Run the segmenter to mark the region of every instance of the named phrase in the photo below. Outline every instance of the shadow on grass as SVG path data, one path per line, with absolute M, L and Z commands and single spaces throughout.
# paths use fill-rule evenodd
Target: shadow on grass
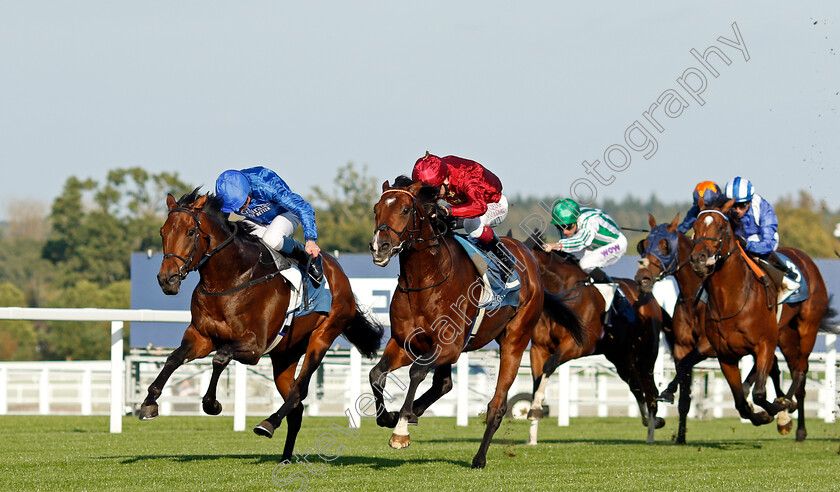
M 253 464 L 277 464 L 281 462 L 281 455 L 245 454 L 208 454 L 196 455 L 192 454 L 176 455 L 164 455 L 111 456 L 100 456 L 99 460 L 118 460 L 122 464 L 134 464 L 142 462 L 170 461 L 177 463 L 189 463 L 231 459 L 247 461 Z M 331 466 L 345 466 L 349 465 L 366 466 L 375 470 L 395 468 L 406 465 L 414 465 L 430 463 L 444 463 L 467 468 L 471 467 L 471 462 L 460 460 L 430 458 L 426 459 L 416 458 L 399 459 L 364 456 L 343 455 L 334 461 L 321 461 L 317 455 L 311 455 L 308 461 L 322 463 Z M 307 465 L 293 460 L 292 464 L 299 463 L 301 467 Z

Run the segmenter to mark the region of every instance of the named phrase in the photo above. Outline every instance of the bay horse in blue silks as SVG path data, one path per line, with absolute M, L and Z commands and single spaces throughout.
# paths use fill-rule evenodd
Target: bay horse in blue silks
M 822 276 L 814 263 L 805 253 L 793 248 L 780 248 L 778 252 L 784 254 L 800 270 L 802 284 L 807 287 L 807 299 L 793 304 L 776 305 L 777 293 L 758 279 L 735 235 L 732 220 L 728 213 L 735 200 L 730 200 L 720 206 L 708 206 L 701 197 L 699 203 L 701 210 L 694 225 L 695 233 L 694 246 L 690 255 L 690 263 L 695 272 L 705 279 L 708 297 L 705 327 L 706 336 L 717 354 L 724 375 L 731 388 L 739 414 L 756 425 L 768 424 L 780 410 L 799 411 L 796 441 L 804 440 L 807 434 L 804 418 L 805 385 L 808 368 L 808 359 L 815 342 L 817 334 L 828 314 L 833 313 L 829 306 L 829 299 Z M 791 385 L 787 393 L 780 396 L 772 403 L 767 401 L 765 384 L 775 359 L 774 351 L 777 346 L 781 349 L 792 375 Z M 737 362 L 745 355 L 754 355 L 757 374 L 753 391 L 753 401 L 765 410 L 756 413 L 745 397 Z
M 494 340 L 499 343 L 500 363 L 496 390 L 487 408 L 485 432 L 478 451 L 472 461 L 472 468 L 485 467 L 489 445 L 506 412 L 508 391 L 517 374 L 523 353 L 531 339 L 532 330 L 545 309 L 580 339 L 582 328 L 575 315 L 562 301 L 545 297 L 537 263 L 528 248 L 514 238 L 501 239 L 515 259 L 521 287 L 515 304 L 486 311 L 486 315 L 478 322 L 480 308 L 472 300 L 471 289 L 481 288 L 481 276 L 476 266 L 447 226 L 440 221 L 442 215 L 437 204 L 437 188 L 424 186 L 405 177 L 399 177 L 391 187 L 387 181 L 383 184 L 381 197 L 374 208 L 376 226 L 370 246 L 374 263 L 384 267 L 394 256 L 399 255 L 400 273 L 390 307 L 391 334 L 381 359 L 370 372 L 370 381 L 376 405 L 376 421 L 380 426 L 394 429 L 389 444 L 400 450 L 411 444 L 407 425 L 414 424 L 427 408 L 453 387 L 452 366 L 462 353 L 479 349 Z M 383 394 L 386 379 L 390 372 L 411 364 L 405 402 L 399 412 L 386 410 Z M 415 400 L 418 387 L 431 370 L 434 374 L 431 388 Z
M 157 401 L 168 378 L 182 364 L 215 352 L 210 386 L 202 400 L 204 413 L 217 416 L 223 408 L 216 398 L 216 389 L 221 373 L 231 360 L 251 365 L 256 365 L 267 350 L 271 359 L 275 385 L 285 402 L 277 411 L 255 427 L 255 434 L 271 437 L 283 419 L 287 417 L 288 429 L 282 460 L 291 459 L 304 412 L 303 401 L 307 396 L 310 379 L 337 337 L 342 334 L 368 358 L 374 358 L 381 343 L 384 328 L 359 311 L 348 279 L 335 258 L 323 253 L 324 273 L 332 298 L 328 313 L 316 311 L 293 319 L 290 326 L 283 328 L 293 291 L 266 246 L 236 222 L 230 222 L 221 210 L 221 199 L 210 194 L 199 195 L 197 189 L 176 201 L 172 195 L 167 196 L 168 217 L 161 229 L 164 255 L 158 278 L 162 291 L 169 295 L 177 294 L 182 280 L 192 271 L 198 271 L 200 280 L 192 295 L 190 308 L 192 319 L 184 334 L 180 346 L 171 353 L 158 376 L 150 386 L 139 412 L 140 420 L 154 419 L 159 414 Z M 303 360 L 297 379 L 294 374 L 302 356 Z

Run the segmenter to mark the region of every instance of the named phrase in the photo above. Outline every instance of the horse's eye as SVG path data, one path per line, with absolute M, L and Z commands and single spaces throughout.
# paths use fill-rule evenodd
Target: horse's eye
M 190 229 L 187 233 L 187 236 L 190 237 L 194 236 L 196 231 L 194 229 Z
M 409 213 L 410 209 L 409 207 L 404 207 L 401 212 L 403 216 L 404 215 L 407 215 Z

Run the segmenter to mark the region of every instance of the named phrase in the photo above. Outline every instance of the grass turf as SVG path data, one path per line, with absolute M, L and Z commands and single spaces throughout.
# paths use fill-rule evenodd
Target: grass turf
M 479 418 L 471 419 L 468 427 L 456 427 L 453 418 L 421 418 L 418 427 L 410 427 L 412 443 L 408 450 L 396 451 L 386 445 L 390 432 L 365 421 L 356 438 L 335 428 L 347 428 L 347 418 L 305 418 L 295 451 L 302 456 L 319 442 L 323 453 L 341 454 L 330 462 L 312 452 L 307 460 L 283 466 L 279 462 L 285 435 L 285 422 L 270 441 L 250 432 L 233 432 L 230 417 L 161 417 L 149 423 L 126 417 L 121 435 L 108 434 L 108 417 L 4 416 L 0 418 L 0 480 L 5 490 L 280 490 L 295 490 L 306 484 L 307 490 L 427 490 L 735 490 L 840 490 L 840 424 L 826 424 L 814 418 L 808 421 L 809 437 L 799 444 L 790 436 L 779 436 L 772 425 L 757 428 L 734 419 L 689 422 L 688 445 L 673 444 L 676 417 L 658 431 L 655 445 L 644 445 L 645 430 L 636 418 L 576 418 L 570 427 L 558 428 L 555 420 L 547 419 L 540 425 L 540 446 L 525 446 L 529 422 L 505 419 L 491 445 L 485 470 L 469 469 L 485 428 Z M 258 418 L 249 418 L 249 426 L 258 423 Z

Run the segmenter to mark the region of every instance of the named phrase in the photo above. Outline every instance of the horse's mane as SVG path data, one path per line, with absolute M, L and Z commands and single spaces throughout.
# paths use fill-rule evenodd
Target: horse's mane
M 240 227 L 234 228 L 233 223 L 229 221 L 228 214 L 221 210 L 223 202 L 222 198 L 208 191 L 206 202 L 202 208 L 202 212 L 218 220 L 230 231 L 236 231 L 237 237 L 255 242 L 259 239 L 252 234 L 252 228 L 247 221 L 243 221 L 239 222 Z M 181 207 L 186 207 L 192 204 L 202 196 L 200 186 L 189 192 L 176 201 L 176 206 Z
M 448 215 L 444 211 L 444 207 L 439 204 L 437 198 L 439 187 L 431 186 L 424 184 L 415 195 L 418 203 L 429 217 L 434 217 L 432 224 L 436 232 L 440 234 L 450 234 L 455 227 L 455 219 Z M 417 183 L 405 175 L 401 175 L 395 178 L 392 187 L 403 189 Z
M 530 249 L 534 250 L 543 251 L 542 246 L 545 242 L 545 232 L 535 228 L 529 235 L 529 237 L 524 241 L 524 245 Z M 577 259 L 572 255 L 566 252 L 560 251 L 553 251 L 549 254 L 552 254 L 562 261 L 573 264 L 577 264 Z

